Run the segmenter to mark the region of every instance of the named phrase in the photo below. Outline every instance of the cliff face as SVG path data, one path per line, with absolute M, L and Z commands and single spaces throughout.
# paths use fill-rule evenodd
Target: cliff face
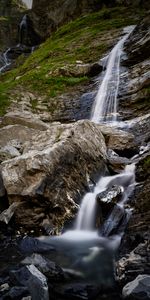
M 129 0 L 109 0 L 111 1 L 103 0 L 99 0 L 101 1 L 95 0 L 57 0 L 55 1 L 51 0 L 45 1 L 47 0 L 33 0 L 33 7 L 30 16 L 32 18 L 36 32 L 45 40 L 51 33 L 53 31 L 57 29 L 57 27 L 81 15 L 101 9 L 103 7 L 123 6 L 130 6 L 149 7 L 149 0 L 137 0 L 133 1 Z
M 39 35 L 44 39 L 49 36 L 52 31 L 56 30 L 58 26 L 71 20 L 76 18 L 84 13 L 86 13 L 97 10 L 98 9 L 102 6 L 102 1 L 92 0 L 56 0 L 55 2 L 51 0 L 48 1 L 44 0 L 39 0 L 41 1 L 34 0 L 33 3 L 33 9 L 31 15 L 34 25 L 34 27 Z
M 25 8 L 21 1 L 19 0 L 15 1 L 11 0 L 0 0 L 0 50 L 6 49 L 5 48 L 17 43 L 18 33 L 18 25 L 20 21 L 25 10 Z

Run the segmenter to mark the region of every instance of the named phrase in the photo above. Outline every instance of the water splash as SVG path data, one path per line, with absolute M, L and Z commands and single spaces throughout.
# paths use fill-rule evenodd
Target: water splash
M 123 47 L 124 43 L 130 34 L 133 30 L 135 26 L 129 26 L 127 27 L 126 28 L 126 33 L 124 37 L 120 40 L 119 41 L 112 50 L 108 58 L 106 70 L 105 74 L 97 94 L 96 97 L 92 111 L 91 118 L 91 120 L 97 123 L 105 121 L 114 121 L 114 123 L 117 119 L 117 98 L 119 86 L 120 78 L 120 62 L 121 56 L 123 52 Z
M 100 193 L 104 191 L 108 188 L 115 186 L 113 185 L 121 186 L 123 191 L 122 198 L 119 205 L 123 207 L 134 188 L 135 182 L 135 164 L 131 164 L 126 166 L 122 173 L 113 176 L 109 176 L 101 177 L 100 179 L 96 185 L 93 192 L 89 193 L 86 194 L 83 198 L 81 202 L 81 207 L 78 213 L 78 214 L 75 226 L 75 230 L 86 230 L 84 231 L 94 230 L 94 226 L 96 210 L 96 196 Z

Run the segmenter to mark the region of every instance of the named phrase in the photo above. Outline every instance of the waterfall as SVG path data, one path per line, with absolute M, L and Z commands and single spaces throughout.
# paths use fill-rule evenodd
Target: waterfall
M 0 73 L 2 73 L 4 70 L 5 72 L 5 70 L 11 63 L 8 57 L 8 54 L 10 50 L 10 48 L 8 48 L 2 55 L 1 57 L 3 65 L 0 69 Z
M 27 40 L 28 29 L 28 25 L 27 20 L 28 18 L 26 14 L 25 14 L 22 19 L 19 26 L 19 43 L 21 44 L 25 44 L 26 38 Z
M 91 120 L 97 123 L 104 121 L 116 121 L 117 119 L 117 98 L 119 86 L 120 76 L 120 62 L 121 56 L 123 52 L 123 47 L 124 43 L 134 28 L 134 26 L 129 26 L 125 28 L 126 35 L 125 33 L 125 35 L 115 46 L 110 53 L 107 62 L 105 74 L 100 86 L 97 94 L 95 100 L 91 116 Z
M 122 198 L 119 204 L 123 207 L 127 200 L 129 196 L 133 190 L 135 183 L 135 165 L 133 164 L 131 165 L 127 165 L 122 173 L 118 174 L 119 175 L 101 177 L 100 179 L 96 185 L 93 192 L 91 193 L 87 193 L 83 198 L 81 202 L 81 207 L 78 213 L 78 214 L 75 226 L 75 230 L 85 230 L 87 231 L 94 230 L 94 225 L 96 210 L 96 196 L 107 189 L 109 187 L 113 187 L 114 185 L 121 186 L 123 190 Z
M 33 0 L 22 0 L 22 2 L 26 5 L 28 9 L 31 9 L 32 8 L 32 4 Z

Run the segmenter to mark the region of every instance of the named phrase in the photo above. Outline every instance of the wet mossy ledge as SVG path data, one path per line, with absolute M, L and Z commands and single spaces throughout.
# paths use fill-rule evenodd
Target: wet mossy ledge
M 145 11 L 127 8 L 125 7 L 116 7 L 109 9 L 103 9 L 95 13 L 92 13 L 79 18 L 63 26 L 54 33 L 52 35 L 46 42 L 40 45 L 38 49 L 33 52 L 28 59 L 24 61 L 24 57 L 19 57 L 19 59 L 16 63 L 16 68 L 6 73 L 1 75 L 0 86 L 0 115 L 4 114 L 12 101 L 18 103 L 21 99 L 22 93 L 29 92 L 34 94 L 34 98 L 32 102 L 31 108 L 35 111 L 38 104 L 38 98 L 42 97 L 44 105 L 48 103 L 49 111 L 57 109 L 57 106 L 54 100 L 58 95 L 75 90 L 89 81 L 88 76 L 65 76 L 56 71 L 65 66 L 70 65 L 74 66 L 78 61 L 82 61 L 84 63 L 92 63 L 97 61 L 112 48 L 121 33 L 121 29 L 125 26 L 137 23 L 141 17 L 145 15 Z

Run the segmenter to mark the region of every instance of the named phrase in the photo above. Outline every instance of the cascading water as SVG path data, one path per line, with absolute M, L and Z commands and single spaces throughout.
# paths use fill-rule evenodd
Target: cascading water
M 22 19 L 19 26 L 19 43 L 22 44 L 23 44 L 26 39 L 27 39 L 28 28 L 27 19 L 27 15 L 25 14 Z
M 115 46 L 110 53 L 107 63 L 106 68 L 105 74 L 96 96 L 95 102 L 92 110 L 91 119 L 93 121 L 96 123 L 108 121 L 116 121 L 117 119 L 117 98 L 119 85 L 120 73 L 120 62 L 121 56 L 123 52 L 123 47 L 124 43 L 134 28 L 134 26 L 129 26 L 125 28 L 126 35 L 125 33 L 125 35 Z
M 11 63 L 10 59 L 8 57 L 8 53 L 10 50 L 10 48 L 8 48 L 1 56 L 2 64 L 3 64 L 1 68 L 0 69 L 0 73 L 4 72 L 6 69 Z
M 134 172 L 135 170 L 135 166 L 134 164 L 132 165 L 127 165 L 122 173 L 118 175 L 102 177 L 98 182 L 95 187 L 93 192 L 91 193 L 87 193 L 84 197 L 81 203 L 81 207 L 78 214 L 75 226 L 75 230 L 86 230 L 86 231 L 94 229 L 94 225 L 96 208 L 96 196 L 100 193 L 104 191 L 109 187 L 113 187 L 114 185 L 121 186 L 123 189 L 122 199 L 119 205 L 123 207 L 132 191 L 134 187 L 135 183 L 135 176 Z
M 26 5 L 28 9 L 31 9 L 32 8 L 32 4 L 33 0 L 22 0 L 22 2 Z

